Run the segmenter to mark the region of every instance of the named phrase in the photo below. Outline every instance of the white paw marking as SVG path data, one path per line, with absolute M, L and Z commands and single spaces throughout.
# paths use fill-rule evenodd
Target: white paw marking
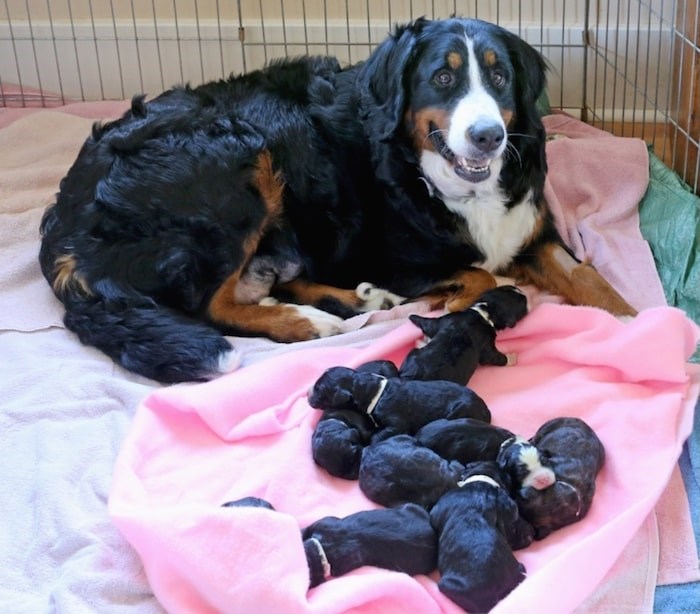
M 234 371 L 241 365 L 241 356 L 239 352 L 233 348 L 231 350 L 221 353 L 218 362 L 218 373 L 222 374 Z
M 288 306 L 295 309 L 299 316 L 303 317 L 309 320 L 318 333 L 319 337 L 325 337 L 335 335 L 342 331 L 343 319 L 337 316 L 311 306 L 305 305 L 295 305 L 289 304 Z
M 278 305 L 279 301 L 273 297 L 269 296 L 267 296 L 263 298 L 258 302 L 258 305 L 263 306 L 271 306 Z
M 379 288 L 368 282 L 362 282 L 356 288 L 356 295 L 365 302 L 360 307 L 360 311 L 371 311 L 383 309 L 389 309 L 404 302 L 406 298 L 381 288 Z

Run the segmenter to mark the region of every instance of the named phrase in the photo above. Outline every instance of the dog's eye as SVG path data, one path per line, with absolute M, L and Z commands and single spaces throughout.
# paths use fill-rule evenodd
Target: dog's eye
M 441 87 L 447 87 L 451 86 L 454 82 L 454 77 L 453 73 L 447 70 L 442 70 L 434 75 L 434 80 L 437 85 Z
M 502 72 L 498 70 L 494 70 L 491 74 L 491 78 L 492 82 L 496 87 L 501 88 L 505 86 L 507 82 L 506 75 Z

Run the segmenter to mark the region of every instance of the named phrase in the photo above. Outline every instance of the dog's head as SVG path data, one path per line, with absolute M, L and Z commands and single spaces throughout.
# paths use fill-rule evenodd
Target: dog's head
M 520 513 L 533 527 L 535 539 L 541 540 L 553 531 L 578 521 L 585 516 L 587 509 L 580 493 L 576 487 L 565 481 L 557 480 L 548 488 L 540 490 L 530 487 L 523 488 L 515 497 Z
M 482 304 L 494 326 L 498 330 L 515 326 L 528 312 L 528 301 L 526 295 L 515 286 L 499 286 L 483 293 L 477 300 L 476 304 Z
M 545 489 L 555 482 L 555 472 L 548 466 L 547 461 L 533 444 L 522 438 L 516 436 L 505 441 L 502 445 L 497 457 L 497 463 L 501 470 L 508 474 L 511 478 L 515 489 L 530 487 L 537 490 Z
M 503 166 L 510 160 L 518 168 L 524 163 L 517 155 L 530 139 L 540 155 L 528 155 L 526 164 L 539 164 L 544 172 L 544 144 L 542 123 L 536 110 L 536 102 L 545 87 L 545 63 L 539 53 L 515 35 L 498 26 L 478 20 L 453 18 L 433 21 L 422 19 L 396 29 L 395 33 L 372 54 L 362 72 L 367 94 L 383 119 L 384 139 L 389 140 L 398 131 L 411 138 L 425 176 L 447 197 L 459 197 L 485 182 L 497 182 Z M 509 144 L 518 151 L 506 156 Z
M 358 408 L 353 393 L 353 387 L 356 377 L 356 373 L 352 368 L 338 366 L 327 369 L 317 380 L 308 392 L 308 402 L 311 407 L 323 410 L 354 410 Z

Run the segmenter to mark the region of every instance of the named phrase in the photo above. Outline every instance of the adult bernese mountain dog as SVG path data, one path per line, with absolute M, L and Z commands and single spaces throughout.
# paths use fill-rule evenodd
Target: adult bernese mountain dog
M 120 120 L 95 125 L 42 221 L 40 261 L 43 273 L 65 307 L 65 325 L 85 343 L 97 347 L 127 369 L 165 383 L 206 379 L 225 371 L 232 352 L 224 334 L 257 335 L 288 342 L 335 334 L 343 317 L 422 296 L 455 310 L 465 307 L 503 275 L 563 296 L 570 303 L 600 306 L 618 315 L 636 313 L 592 267 L 574 259 L 555 229 L 542 193 L 546 171 L 545 134 L 535 103 L 545 87 L 545 61 L 532 47 L 499 26 L 474 19 L 419 20 L 399 27 L 364 62 L 343 69 L 333 57 L 306 57 L 276 62 L 262 70 L 197 87 L 176 87 L 149 101 L 137 96 Z

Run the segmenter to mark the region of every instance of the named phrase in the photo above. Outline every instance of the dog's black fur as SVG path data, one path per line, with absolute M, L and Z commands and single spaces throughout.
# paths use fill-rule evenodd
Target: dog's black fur
M 597 304 L 618 312 L 632 309 L 601 279 L 596 287 L 568 283 L 580 268 L 560 239 L 542 196 L 546 170 L 544 129 L 535 104 L 545 85 L 545 62 L 533 48 L 502 28 L 481 21 L 456 18 L 432 21 L 421 19 L 395 30 L 363 63 L 343 69 L 334 58 L 307 57 L 272 63 L 266 69 L 195 87 L 176 87 L 148 101 L 140 95 L 120 120 L 95 125 L 42 221 L 41 270 L 66 309 L 65 325 L 85 343 L 97 347 L 126 369 L 165 382 L 205 379 L 226 371 L 231 346 L 222 334 L 263 335 L 285 343 L 339 332 L 339 321 L 310 309 L 258 301 L 270 295 L 287 302 L 313 306 L 346 317 L 360 311 L 396 304 L 399 296 L 355 287 L 369 281 L 402 296 L 415 297 L 436 291 L 445 297 L 465 291 L 472 300 L 483 290 L 496 284 L 490 273 L 506 274 L 566 295 L 571 302 Z M 503 216 L 515 207 L 533 207 L 534 231 L 517 229 L 516 241 L 481 271 L 468 268 L 488 260 L 485 244 L 478 242 L 466 219 L 482 183 L 490 180 L 492 162 Z M 479 86 L 493 102 L 491 115 L 459 130 L 459 152 L 445 144 L 450 120 L 472 87 L 468 69 L 471 56 L 479 64 Z M 457 192 L 450 197 L 469 205 L 455 212 L 422 166 L 426 151 L 437 157 Z M 475 55 L 470 56 L 467 41 L 472 41 Z
M 351 410 L 339 409 L 325 410 L 316 426 L 311 440 L 312 446 L 312 455 L 316 463 L 327 470 L 333 476 L 348 479 L 357 479 L 358 475 L 362 450 L 369 444 L 378 427 L 369 416 Z M 398 367 L 390 360 L 378 359 L 361 364 L 356 368 L 357 372 L 374 374 L 385 378 L 398 377 Z
M 438 550 L 439 590 L 468 612 L 487 612 L 525 579 L 525 568 L 514 556 L 512 550 L 527 547 L 533 540 L 532 527 L 520 517 L 517 506 L 508 493 L 509 484 L 493 461 L 472 463 L 466 469 L 463 479 L 475 476 L 488 476 L 498 485 L 481 481 L 470 482 L 450 490 L 443 495 L 430 511 L 431 523 L 438 533 Z
M 408 317 L 430 340 L 426 345 L 411 350 L 399 368 L 399 375 L 410 379 L 433 380 L 447 380 L 466 385 L 479 365 L 506 366 L 508 357 L 495 347 L 496 331 L 513 326 L 527 314 L 527 297 L 514 286 L 502 286 L 488 291 L 481 295 L 473 307 L 435 318 L 426 318 L 415 314 Z
M 483 399 L 470 389 L 450 381 L 416 381 L 399 378 L 386 378 L 347 367 L 338 366 L 327 369 L 318 379 L 309 391 L 308 402 L 313 408 L 324 410 L 345 409 L 369 414 L 374 422 L 381 428 L 390 428 L 396 433 L 413 434 L 423 426 L 434 420 L 442 418 L 470 418 L 490 422 L 491 414 Z
M 433 450 L 442 457 L 448 460 L 456 460 L 465 465 L 477 461 L 496 460 L 503 443 L 515 436 L 511 431 L 481 421 L 467 418 L 441 419 L 433 421 L 418 430 L 415 436 L 417 441 L 422 445 Z
M 429 509 L 448 490 L 456 486 L 464 469 L 464 465 L 456 461 L 448 461 L 429 449 L 419 444 L 413 436 L 401 434 L 373 442 L 363 450 L 359 474 L 359 487 L 370 500 L 388 507 L 400 505 L 408 502 L 415 503 Z
M 311 443 L 313 458 L 317 465 L 324 468 L 333 476 L 348 479 L 357 479 L 359 470 L 362 451 L 370 442 L 376 427 L 369 416 L 350 410 L 337 409 L 324 411 L 312 434 Z
M 585 517 L 589 510 L 595 493 L 596 477 L 605 462 L 605 450 L 601 441 L 591 427 L 579 418 L 564 417 L 553 419 L 542 425 L 530 440 L 539 450 L 554 471 L 557 481 L 551 486 L 542 490 L 526 487 L 515 491 L 515 498 L 523 516 L 534 526 L 536 539 L 542 539 L 555 530 L 578 521 Z
M 338 577 L 360 567 L 368 565 L 406 573 L 410 575 L 429 574 L 437 567 L 437 536 L 431 525 L 427 511 L 418 505 L 408 503 L 396 508 L 361 511 L 342 518 L 331 516 L 321 518 L 301 531 L 310 571 L 310 587 L 314 587 L 327 579 L 327 571 L 331 577 Z M 324 570 L 323 555 L 331 567 Z M 318 548 L 319 543 L 324 553 Z

